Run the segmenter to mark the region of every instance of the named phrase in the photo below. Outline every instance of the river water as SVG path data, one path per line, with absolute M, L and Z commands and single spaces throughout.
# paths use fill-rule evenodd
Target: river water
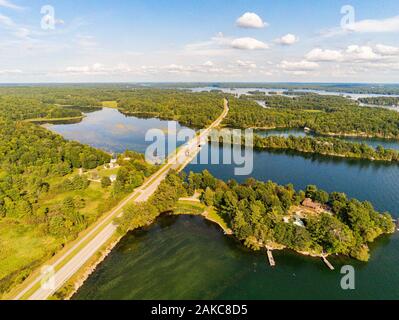
M 231 237 L 225 236 L 217 226 L 198 217 L 181 216 L 177 217 L 163 216 L 150 227 L 129 233 L 100 265 L 75 295 L 73 299 L 339 299 L 399 299 L 399 276 L 397 270 L 399 263 L 399 234 L 379 238 L 372 246 L 370 262 L 364 263 L 342 257 L 330 257 L 337 270 L 331 272 L 320 259 L 301 256 L 287 250 L 274 253 L 277 265 L 274 269 L 269 266 L 264 252 L 256 253 L 249 251 Z M 389 210 L 395 217 L 399 217 L 399 166 L 355 160 L 336 159 L 283 152 L 254 152 L 253 171 L 250 176 L 263 180 L 270 179 L 281 184 L 293 183 L 298 190 L 309 184 L 315 184 L 328 191 L 340 191 L 362 200 L 370 200 L 378 210 Z M 120 152 L 127 148 L 142 152 L 148 144 L 143 142 L 144 132 L 151 127 L 166 128 L 166 122 L 154 119 L 127 118 L 115 110 L 105 109 L 88 115 L 81 123 L 68 125 L 54 125 L 49 128 L 69 138 L 111 151 Z M 186 168 L 186 172 L 206 169 L 219 178 L 226 180 L 232 178 L 243 181 L 249 176 L 234 176 L 234 165 L 191 164 Z M 354 265 L 356 272 L 356 290 L 343 291 L 340 286 L 340 267 L 347 264 Z M 205 146 L 205 152 L 218 152 L 219 146 Z M 239 148 L 235 148 L 234 153 L 240 152 Z

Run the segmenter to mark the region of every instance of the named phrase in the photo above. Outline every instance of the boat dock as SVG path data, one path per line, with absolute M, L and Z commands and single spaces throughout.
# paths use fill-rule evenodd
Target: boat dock
M 325 256 L 322 256 L 322 258 L 324 262 L 328 267 L 330 270 L 335 270 L 334 266 L 329 262 Z
M 268 248 L 267 249 L 267 254 L 270 266 L 273 267 L 276 265 L 275 262 L 274 258 L 272 254 L 272 250 Z

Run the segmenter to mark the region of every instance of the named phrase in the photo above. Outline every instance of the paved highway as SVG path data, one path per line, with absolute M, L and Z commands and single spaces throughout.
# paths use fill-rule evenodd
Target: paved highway
M 201 149 L 202 141 L 207 141 L 209 135 L 211 130 L 219 126 L 228 113 L 229 109 L 227 100 L 225 98 L 224 103 L 224 110 L 220 117 L 207 128 L 187 143 L 181 147 L 175 155 L 169 158 L 167 163 L 141 186 L 132 193 L 104 218 L 89 232 L 78 241 L 66 252 L 51 265 L 56 270 L 52 279 L 53 286 L 42 286 L 41 283 L 44 282 L 43 275 L 38 276 L 15 297 L 15 299 L 44 300 L 48 298 L 53 294 L 85 264 L 112 236 L 116 232 L 116 227 L 113 223 L 113 218 L 120 216 L 125 205 L 132 201 L 139 202 L 146 201 L 156 190 L 159 185 L 171 169 L 178 170 L 182 170 L 185 166 L 191 162 Z

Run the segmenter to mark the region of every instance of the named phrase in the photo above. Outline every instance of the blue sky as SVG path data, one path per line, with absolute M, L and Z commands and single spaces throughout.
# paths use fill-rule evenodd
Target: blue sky
M 399 2 L 395 0 L 371 0 L 353 1 L 325 0 L 321 1 L 305 0 L 256 1 L 240 0 L 131 0 L 127 1 L 83 0 L 55 0 L 51 1 L 27 0 L 0 0 L 0 82 L 30 82 L 189 81 L 256 81 L 399 82 Z

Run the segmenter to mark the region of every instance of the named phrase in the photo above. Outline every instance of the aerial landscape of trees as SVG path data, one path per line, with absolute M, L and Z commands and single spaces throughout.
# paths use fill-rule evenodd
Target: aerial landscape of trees
M 249 178 L 244 184 L 239 184 L 235 180 L 231 180 L 226 183 L 214 177 L 205 171 L 201 173 L 190 173 L 187 180 L 188 189 L 206 190 L 202 199 L 205 204 L 215 206 L 219 215 L 224 218 L 232 229 L 236 237 L 246 245 L 256 250 L 265 245 L 278 247 L 281 245 L 297 251 L 316 255 L 327 254 L 344 254 L 363 261 L 369 260 L 369 251 L 368 244 L 382 234 L 394 232 L 395 226 L 389 213 L 378 213 L 369 202 L 361 202 L 355 199 L 348 199 L 345 194 L 334 192 L 329 194 L 315 186 L 308 186 L 305 191 L 295 191 L 292 185 L 281 186 L 270 181 L 264 182 Z M 298 225 L 283 219 L 292 218 L 305 198 L 310 199 L 325 209 L 318 213 L 309 214 L 302 218 L 303 225 Z
M 216 93 L 192 93 L 179 90 L 141 89 L 137 89 L 131 91 L 119 100 L 118 98 L 118 107 L 123 113 L 135 115 L 144 115 L 156 117 L 163 119 L 175 120 L 184 125 L 196 128 L 202 128 L 210 124 L 219 117 L 223 110 L 223 95 Z
M 330 156 L 377 161 L 382 161 L 395 162 L 399 161 L 399 153 L 397 150 L 387 149 L 381 146 L 374 148 L 364 143 L 358 143 L 346 141 L 341 139 L 324 137 L 297 137 L 291 136 L 287 137 L 277 136 L 262 137 L 258 135 L 255 135 L 253 141 L 253 145 L 255 149 L 264 149 L 287 150 L 296 151 L 302 153 L 309 153 Z
M 0 261 L 0 294 L 6 291 L 13 285 L 22 281 L 33 270 L 75 237 L 102 214 L 114 206 L 126 194 L 142 183 L 146 177 L 153 173 L 156 168 L 146 163 L 143 155 L 132 152 L 127 152 L 119 157 L 117 161 L 119 168 L 115 172 L 117 177 L 112 186 L 106 183 L 101 186 L 101 182 L 91 182 L 90 171 L 100 169 L 107 178 L 109 174 L 102 166 L 110 161 L 111 155 L 105 152 L 74 141 L 68 141 L 56 134 L 40 126 L 24 121 L 33 118 L 73 116 L 81 112 L 48 105 L 30 98 L 8 97 L 0 96 L 0 181 Z
M 392 106 L 396 107 L 399 106 L 399 97 L 390 97 L 383 96 L 379 97 L 371 97 L 359 98 L 358 101 L 365 104 L 371 105 L 388 106 Z
M 324 96 L 306 93 L 287 96 L 262 94 L 254 91 L 251 96 L 236 98 L 218 91 L 195 93 L 186 90 L 147 88 L 136 86 L 100 86 L 0 87 L 0 260 L 0 294 L 22 281 L 36 268 L 55 254 L 102 215 L 114 207 L 125 196 L 143 183 L 158 168 L 145 162 L 144 155 L 129 151 L 116 156 L 115 167 L 107 166 L 113 155 L 75 141 L 69 141 L 39 125 L 51 120 L 83 117 L 83 113 L 98 110 L 103 107 L 117 108 L 127 115 L 175 120 L 190 127 L 201 128 L 213 122 L 223 112 L 223 96 L 229 97 L 230 111 L 223 125 L 240 128 L 309 128 L 315 133 L 327 135 L 348 135 L 399 138 L 399 115 L 395 112 L 379 108 L 360 107 L 357 102 L 340 96 Z M 225 182 L 215 178 L 206 171 L 200 174 L 191 173 L 187 176 L 173 172 L 161 183 L 157 191 L 146 203 L 126 206 L 123 217 L 117 219 L 120 234 L 151 224 L 161 213 L 174 211 L 179 198 L 193 195 L 195 190 L 202 190 L 201 202 L 208 207 L 213 207 L 239 240 L 252 249 L 258 249 L 265 245 L 287 247 L 297 251 L 320 255 L 337 253 L 363 260 L 369 259 L 368 244 L 380 235 L 394 231 L 390 215 L 377 213 L 370 203 L 349 199 L 344 194 L 336 193 L 329 194 L 310 185 L 305 191 L 295 191 L 292 185 L 280 186 L 272 182 L 262 182 L 250 179 L 243 184 L 232 181 Z M 254 148 L 292 150 L 300 152 L 374 160 L 399 161 L 399 152 L 325 137 L 263 137 L 255 136 Z M 321 213 L 304 217 L 302 226 L 283 220 L 288 217 L 292 220 L 296 209 L 306 197 L 326 209 Z M 265 101 L 266 109 L 253 100 L 258 99 Z
M 278 128 L 303 128 L 307 127 L 317 134 L 325 135 L 348 136 L 374 137 L 399 139 L 399 113 L 381 108 L 361 107 L 355 101 L 339 96 L 330 96 L 311 94 L 313 95 L 304 95 L 297 97 L 288 97 L 279 95 L 265 96 L 261 99 L 266 103 L 266 108 L 262 107 L 248 96 L 237 99 L 230 99 L 230 112 L 224 123 L 228 126 L 240 128 L 261 128 L 265 129 Z

